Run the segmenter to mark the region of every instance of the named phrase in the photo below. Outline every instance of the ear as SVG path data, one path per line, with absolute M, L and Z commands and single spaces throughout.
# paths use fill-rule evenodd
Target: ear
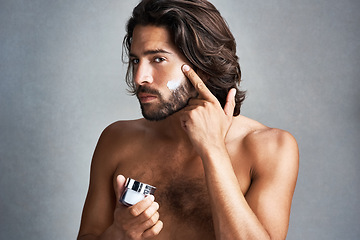
M 205 83 L 209 80 L 210 76 L 203 71 L 199 69 L 197 69 L 196 72 L 200 78 L 201 78 L 204 83 Z

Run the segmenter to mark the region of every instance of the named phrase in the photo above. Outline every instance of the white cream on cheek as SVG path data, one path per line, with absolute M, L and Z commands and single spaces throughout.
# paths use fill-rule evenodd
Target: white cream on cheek
M 168 81 L 167 86 L 169 90 L 173 91 L 177 89 L 180 85 L 181 83 L 181 79 L 173 79 L 175 80 Z

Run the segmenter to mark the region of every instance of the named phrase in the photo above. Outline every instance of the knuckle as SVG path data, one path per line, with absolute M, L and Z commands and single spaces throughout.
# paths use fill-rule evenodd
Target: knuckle
M 142 215 L 143 215 L 144 219 L 148 219 L 151 218 L 152 215 L 151 210 L 152 209 L 148 209 L 144 211 Z
M 194 119 L 197 113 L 195 112 L 197 111 L 192 110 L 194 111 L 189 111 L 188 114 L 188 119 L 190 120 Z
M 146 238 L 151 238 L 159 234 L 163 227 L 163 225 L 162 221 L 161 221 L 157 219 L 143 234 L 143 237 Z
M 133 231 L 130 231 L 126 232 L 126 234 L 127 238 L 132 239 L 137 239 L 138 237 L 136 232 Z
M 161 229 L 159 229 L 154 227 L 150 229 L 149 229 L 144 236 L 146 238 L 151 238 L 158 235 L 159 234 Z
M 154 202 L 151 206 L 142 213 L 144 221 L 145 220 L 150 219 L 157 211 L 159 208 L 159 204 L 155 202 Z
M 155 225 L 157 221 L 158 220 L 153 217 L 152 217 L 146 221 L 146 225 L 150 227 Z
M 199 82 L 196 84 L 196 88 L 199 90 L 202 90 L 204 87 L 205 86 L 203 82 Z
M 194 78 L 195 76 L 195 72 L 191 69 L 187 72 L 188 74 L 189 79 L 190 78 Z
M 127 233 L 128 235 L 129 230 L 130 232 L 131 226 L 132 225 L 126 224 L 125 224 L 121 226 L 121 229 Z
M 137 209 L 139 208 L 134 207 L 132 208 L 130 208 L 129 211 L 131 215 L 135 217 L 139 215 L 141 212 Z
M 149 220 L 149 222 L 152 224 L 150 225 L 155 225 L 159 219 L 159 214 L 157 211 Z

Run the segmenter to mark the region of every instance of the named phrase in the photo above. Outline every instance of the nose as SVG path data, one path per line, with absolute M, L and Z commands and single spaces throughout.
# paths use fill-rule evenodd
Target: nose
M 148 84 L 153 82 L 153 74 L 152 69 L 150 65 L 143 62 L 141 64 L 141 62 L 134 66 L 133 78 L 136 85 L 141 85 Z

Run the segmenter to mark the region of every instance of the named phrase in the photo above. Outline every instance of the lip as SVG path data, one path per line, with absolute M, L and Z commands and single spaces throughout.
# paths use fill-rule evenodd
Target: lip
M 141 103 L 148 103 L 155 100 L 156 98 L 157 100 L 157 96 L 155 95 L 150 94 L 146 93 L 139 93 L 138 95 L 138 99 L 139 99 Z

